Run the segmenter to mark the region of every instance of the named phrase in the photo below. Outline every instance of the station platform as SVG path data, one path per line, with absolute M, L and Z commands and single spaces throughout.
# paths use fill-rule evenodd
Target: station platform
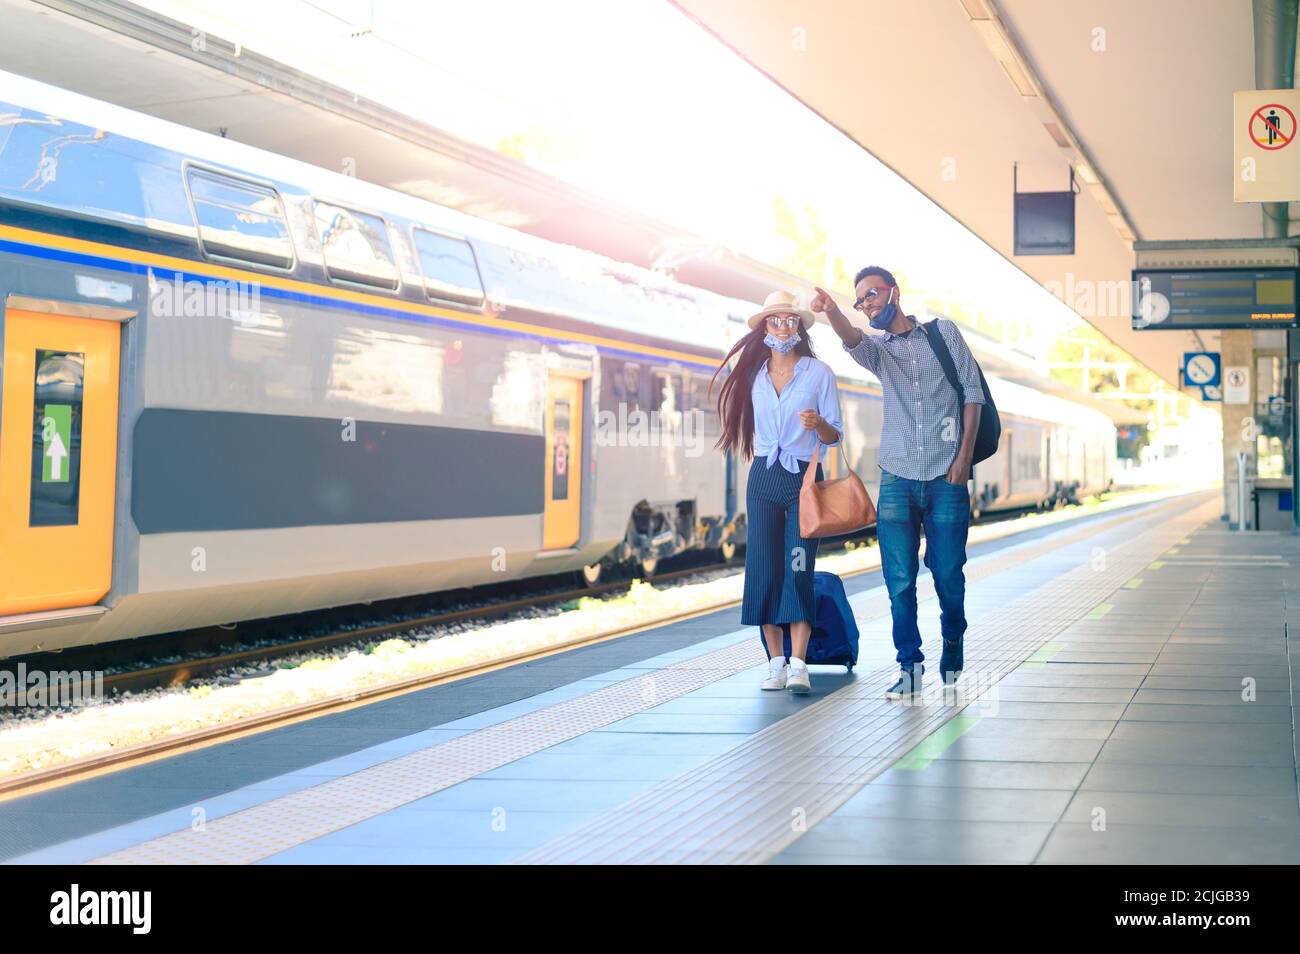
M 1288 644 L 1289 617 L 1298 608 L 1300 537 L 1227 531 L 1219 520 L 1220 495 L 1213 491 L 1146 504 L 972 547 L 968 569 L 966 674 L 955 694 L 932 682 L 924 699 L 907 705 L 882 698 L 895 673 L 888 599 L 877 572 L 845 580 L 862 634 L 858 669 L 813 667 L 813 693 L 802 697 L 757 689 L 766 661 L 754 628 L 740 628 L 735 608 L 0 803 L 0 855 L 8 864 L 311 863 L 1295 863 L 1300 860 L 1295 691 L 1300 659 Z M 938 606 L 926 576 L 919 583 L 926 656 L 937 660 Z

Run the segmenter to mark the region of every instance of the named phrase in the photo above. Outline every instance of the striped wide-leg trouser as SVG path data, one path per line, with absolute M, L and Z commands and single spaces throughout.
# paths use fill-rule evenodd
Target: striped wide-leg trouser
M 768 468 L 765 459 L 755 458 L 748 475 L 747 498 L 747 545 L 741 621 L 743 625 L 781 624 L 814 620 L 813 574 L 818 540 L 802 538 L 799 533 L 799 495 L 808 462 L 800 462 L 799 474 L 790 473 L 776 461 Z M 814 478 L 822 480 L 820 464 Z

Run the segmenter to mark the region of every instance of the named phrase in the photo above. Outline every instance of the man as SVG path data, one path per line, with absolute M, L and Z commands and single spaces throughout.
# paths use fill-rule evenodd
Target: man
M 855 277 L 856 308 L 880 334 L 867 334 L 851 324 L 827 292 L 817 287 L 811 309 L 825 314 L 852 357 L 882 381 L 884 396 L 884 418 L 878 461 L 882 470 L 878 506 L 878 533 L 884 578 L 890 595 L 899 678 L 886 692 L 887 699 L 907 699 L 922 691 L 924 660 L 918 626 L 916 585 L 921 528 L 927 539 L 925 562 L 931 573 L 940 605 L 943 646 L 940 668 L 945 685 L 955 684 L 963 667 L 965 549 L 970 515 L 969 479 L 983 396 L 975 360 L 952 321 L 940 321 L 928 330 L 901 309 L 899 288 L 891 272 L 875 266 L 862 269 Z M 937 334 L 948 344 L 966 398 L 962 408 L 926 334 Z

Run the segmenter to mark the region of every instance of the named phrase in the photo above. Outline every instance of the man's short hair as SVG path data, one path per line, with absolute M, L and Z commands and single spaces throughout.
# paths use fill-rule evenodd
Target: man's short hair
M 854 287 L 866 277 L 873 276 L 878 276 L 890 286 L 897 286 L 895 279 L 891 272 L 882 267 L 876 266 L 868 266 L 861 269 L 856 275 L 854 279 Z

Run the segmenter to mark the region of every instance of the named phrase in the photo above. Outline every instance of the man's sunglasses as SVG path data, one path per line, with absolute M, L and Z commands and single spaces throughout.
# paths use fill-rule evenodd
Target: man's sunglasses
M 871 288 L 861 297 L 856 300 L 853 307 L 860 312 L 865 312 L 865 307 L 867 303 L 874 302 L 882 291 L 889 291 L 890 289 Z

